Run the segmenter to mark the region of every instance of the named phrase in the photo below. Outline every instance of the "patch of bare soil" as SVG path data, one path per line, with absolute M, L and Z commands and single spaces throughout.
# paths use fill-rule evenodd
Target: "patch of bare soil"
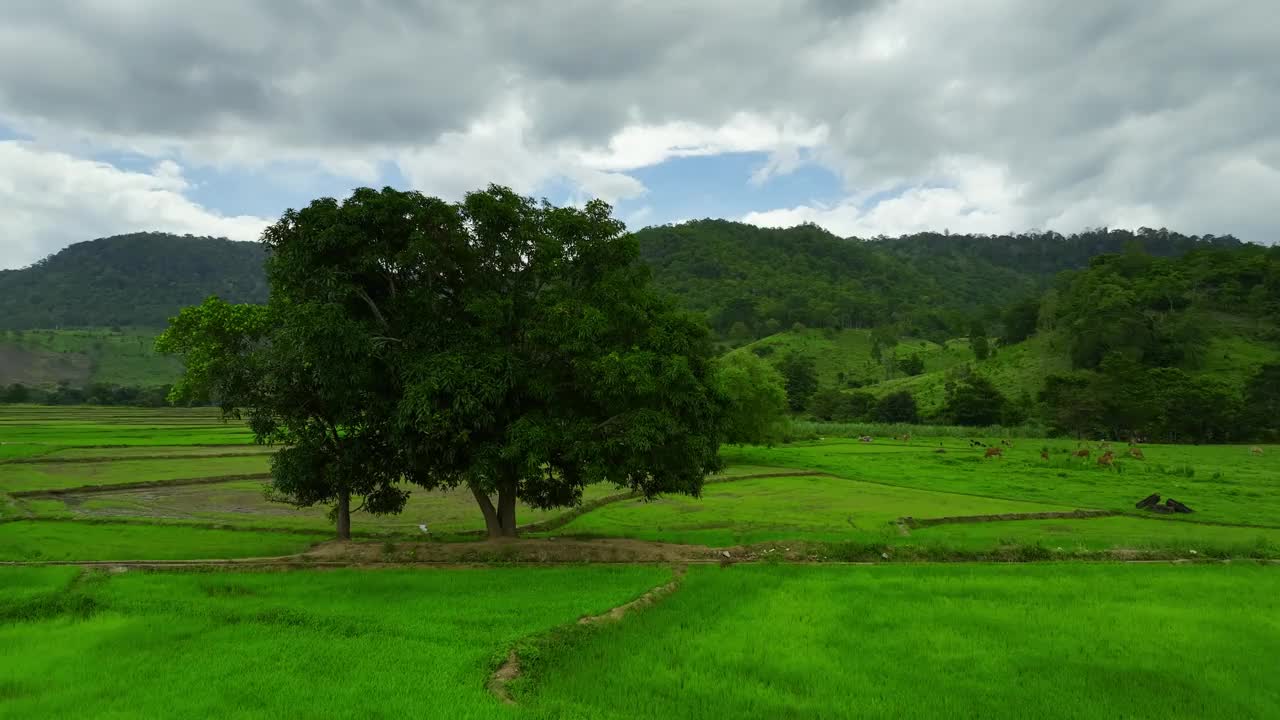
M 732 561 L 754 559 L 753 554 L 739 548 L 711 548 L 706 546 L 664 543 L 620 538 L 581 540 L 533 538 L 503 539 L 472 542 L 327 542 L 316 546 L 302 556 L 308 559 L 354 563 L 480 563 L 503 562 L 542 563 L 586 562 L 657 563 Z

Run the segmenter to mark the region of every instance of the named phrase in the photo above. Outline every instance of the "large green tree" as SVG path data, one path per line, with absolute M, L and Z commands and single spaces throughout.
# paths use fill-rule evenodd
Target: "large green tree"
M 490 536 L 515 536 L 517 502 L 543 508 L 576 504 L 586 484 L 607 481 L 651 496 L 664 492 L 699 493 L 705 474 L 716 469 L 728 401 L 715 381 L 712 348 L 704 325 L 652 291 L 635 242 L 602 202 L 560 209 L 495 186 L 452 204 L 412 192 L 360 189 L 344 202 L 326 198 L 287 213 L 264 233 L 271 295 L 266 309 L 241 311 L 248 319 L 244 332 L 224 332 L 227 322 L 187 331 L 180 315 L 165 344 L 188 360 L 187 388 L 219 395 L 225 410 L 244 413 L 260 439 L 285 444 L 272 466 L 275 487 L 298 503 L 335 502 L 341 523 L 354 493 L 374 512 L 400 510 L 409 484 L 429 489 L 467 486 L 480 507 Z

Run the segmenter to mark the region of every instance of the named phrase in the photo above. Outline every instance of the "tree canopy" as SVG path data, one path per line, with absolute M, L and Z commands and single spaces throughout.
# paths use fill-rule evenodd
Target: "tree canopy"
M 328 197 L 287 213 L 264 233 L 271 298 L 265 308 L 237 307 L 215 300 L 180 314 L 160 342 L 164 349 L 184 355 L 189 371 L 174 393 L 215 397 L 227 412 L 245 414 L 259 440 L 284 444 L 272 467 L 275 488 L 298 504 L 336 503 L 341 525 L 350 495 L 360 495 L 371 512 L 399 510 L 410 485 L 428 489 L 468 486 L 478 502 L 490 536 L 515 535 L 517 500 L 539 508 L 579 503 L 584 485 L 608 481 L 648 496 L 669 492 L 699 494 L 704 476 L 719 467 L 718 446 L 726 435 L 729 400 L 716 381 L 711 341 L 703 323 L 652 290 L 635 241 L 601 201 L 580 209 L 552 207 L 495 186 L 452 204 L 409 191 L 359 189 L 343 203 Z

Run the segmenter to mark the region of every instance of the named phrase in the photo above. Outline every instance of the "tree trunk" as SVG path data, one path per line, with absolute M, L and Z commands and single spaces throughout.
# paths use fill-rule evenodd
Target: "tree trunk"
M 499 486 L 498 519 L 502 536 L 507 537 L 516 537 L 516 494 L 517 482 L 512 479 L 504 482 Z
M 492 501 L 490 497 L 484 492 L 473 486 L 471 490 L 479 505 L 485 520 L 487 533 L 490 538 L 498 537 L 502 534 L 498 516 Z
M 350 514 L 350 493 L 346 490 L 342 490 L 339 495 L 336 515 L 338 539 L 343 541 L 350 540 L 350 527 L 351 523 Z

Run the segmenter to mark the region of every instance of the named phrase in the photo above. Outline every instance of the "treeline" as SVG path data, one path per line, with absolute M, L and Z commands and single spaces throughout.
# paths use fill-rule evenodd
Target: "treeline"
M 1198 250 L 1249 248 L 1232 236 L 1193 236 L 1146 228 L 1136 231 L 1099 229 L 1071 235 L 1050 232 L 1013 235 L 958 235 L 931 233 L 868 240 L 840 238 L 814 225 L 772 230 L 723 220 L 706 220 L 646 229 L 637 232 L 643 258 L 653 269 L 657 284 L 680 297 L 687 307 L 706 313 L 713 330 L 723 337 L 743 342 L 797 326 L 842 328 L 893 325 L 903 334 L 940 341 L 965 334 L 975 319 L 996 327 L 1003 321 L 1002 311 L 1015 303 L 1042 295 L 1061 271 L 1086 267 L 1094 256 L 1136 248 L 1155 258 L 1176 257 Z
M 128 406 L 143 407 L 161 407 L 169 404 L 167 400 L 171 385 L 150 387 L 123 386 L 105 383 L 95 383 L 82 387 L 71 386 L 67 383 L 62 383 L 51 389 L 30 387 L 16 382 L 0 389 L 0 404 L 84 405 Z

